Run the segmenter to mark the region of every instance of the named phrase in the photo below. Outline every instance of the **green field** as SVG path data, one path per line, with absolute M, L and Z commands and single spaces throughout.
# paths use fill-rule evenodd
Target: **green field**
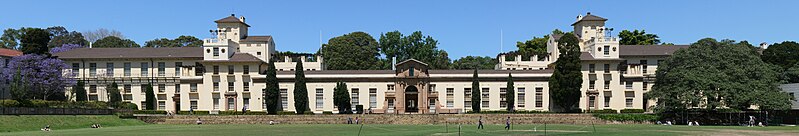
M 24 115 L 20 116 L 8 115 L 0 115 L 0 133 L 6 132 L 25 131 L 39 130 L 46 125 L 51 125 L 51 127 L 61 129 L 66 129 L 85 128 L 91 126 L 91 124 L 99 123 L 103 126 L 122 126 L 143 125 L 147 124 L 143 122 L 135 119 L 121 119 L 115 115 L 40 115 Z

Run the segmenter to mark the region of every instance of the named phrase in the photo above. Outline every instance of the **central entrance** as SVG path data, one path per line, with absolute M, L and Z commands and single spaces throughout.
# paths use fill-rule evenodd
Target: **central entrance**
M 418 96 L 419 92 L 417 88 L 414 86 L 408 86 L 405 90 L 405 105 L 407 105 L 405 112 L 418 112 L 419 108 L 418 107 Z

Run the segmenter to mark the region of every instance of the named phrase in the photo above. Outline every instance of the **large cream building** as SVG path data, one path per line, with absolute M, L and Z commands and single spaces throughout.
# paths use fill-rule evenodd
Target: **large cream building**
M 525 59 L 520 56 L 499 55 L 499 63 L 494 70 L 479 70 L 480 88 L 471 88 L 473 70 L 430 70 L 427 64 L 413 59 L 405 60 L 395 64 L 395 70 L 326 70 L 323 58 L 309 54 L 282 56 L 275 53 L 275 42 L 271 36 L 250 36 L 245 18 L 232 15 L 216 21 L 217 27 L 211 31 L 217 37 L 204 40 L 203 47 L 161 48 L 83 48 L 55 54 L 72 67 L 64 71 L 72 73 L 72 77 L 85 82 L 90 100 L 106 101 L 108 97 L 104 87 L 113 82 L 118 83 L 124 101 L 135 103 L 142 108 L 145 97 L 143 89 L 146 84 L 152 84 L 157 98 L 158 110 L 195 110 L 216 111 L 248 109 L 254 111 L 264 111 L 265 72 L 267 60 L 275 60 L 283 109 L 293 111 L 294 68 L 298 61 L 303 62 L 307 82 L 309 107 L 314 113 L 338 112 L 333 103 L 333 91 L 337 81 L 346 82 L 354 105 L 361 105 L 375 113 L 462 113 L 471 109 L 471 97 L 481 97 L 482 101 L 478 102 L 484 110 L 504 110 L 508 104 L 516 106 L 518 110 L 528 110 L 545 111 L 556 110 L 550 102 L 548 80 L 552 73 L 549 67 L 557 58 L 558 54 L 556 41 L 561 35 L 551 35 L 548 44 L 548 54 L 540 59 Z M 606 109 L 643 109 L 647 107 L 643 95 L 652 85 L 657 64 L 674 51 L 685 46 L 655 46 L 619 45 L 618 39 L 605 36 L 605 19 L 588 13 L 585 17 L 579 16 L 573 27 L 581 41 L 583 73 L 584 80 L 580 108 L 585 110 Z M 513 77 L 516 102 L 506 103 L 506 82 L 510 73 Z M 480 96 L 472 96 L 471 91 L 482 91 Z M 510 56 L 516 59 L 505 59 Z

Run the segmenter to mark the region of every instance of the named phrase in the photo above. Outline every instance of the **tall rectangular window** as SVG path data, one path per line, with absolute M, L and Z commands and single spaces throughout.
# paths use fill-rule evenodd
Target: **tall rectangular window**
M 377 89 L 375 88 L 370 88 L 369 91 L 369 100 L 370 104 L 369 107 L 372 108 L 377 108 Z
M 640 60 L 641 67 L 642 71 L 643 74 L 647 74 L 647 60 Z
M 249 104 L 250 98 L 243 98 L 243 106 L 249 109 Z
M 133 92 L 132 91 L 132 85 L 128 84 L 125 84 L 123 88 L 123 92 L 126 94 Z
M 604 73 L 610 73 L 610 64 L 604 64 Z
M 466 108 L 470 108 L 472 107 L 472 103 L 471 99 L 472 95 L 472 89 L 470 88 L 464 88 L 464 107 Z
M 190 85 L 190 92 L 197 92 L 197 87 L 198 89 L 197 83 L 193 83 L 191 84 Z
M 125 62 L 124 65 L 124 76 L 128 77 L 131 76 L 131 63 L 129 62 Z
M 242 70 L 243 74 L 247 75 L 248 73 L 249 75 L 249 65 L 243 65 L 243 72 Z
M 604 89 L 610 89 L 610 81 L 609 80 L 605 80 L 604 83 Z
M 234 74 L 234 65 L 228 65 L 228 74 L 232 74 L 230 75 Z
M 179 84 L 175 84 L 175 92 L 173 93 L 179 94 L 181 89 L 181 85 Z
M 502 108 L 506 108 L 508 104 L 506 100 L 508 94 L 507 93 L 507 88 L 500 88 L 500 107 Z
M 489 88 L 482 88 L 481 94 L 482 96 L 481 101 L 482 99 L 481 106 L 481 107 L 486 108 L 490 107 L 489 106 L 489 101 L 490 103 L 489 96 Z
M 98 93 L 97 92 L 97 85 L 90 85 L 89 93 L 92 94 Z
M 158 92 L 160 93 L 164 93 L 166 89 L 166 85 L 164 84 L 158 84 Z
M 648 84 L 649 83 L 645 81 L 641 83 L 644 84 L 641 86 L 643 86 L 642 90 L 644 91 L 648 91 L 649 87 Z
M 518 88 L 517 89 L 517 107 L 524 108 L 525 106 L 525 88 L 521 87 L 520 87 Z
M 353 109 L 355 109 L 357 104 L 358 106 L 359 104 L 359 88 L 351 88 L 351 103 L 352 103 L 351 105 Z
M 605 91 L 604 94 L 604 107 L 610 107 L 611 96 L 613 96 L 610 94 L 613 94 L 609 91 Z
M 631 81 L 626 81 L 625 84 L 625 89 L 631 90 L 632 88 L 633 90 L 633 82 Z
M 610 51 L 610 46 L 604 46 L 603 52 L 604 50 L 604 55 L 609 55 Z
M 410 67 L 409 72 L 409 76 L 413 77 L 414 75 L 414 67 Z
M 286 89 L 280 89 L 280 96 L 281 102 L 283 109 L 288 109 L 288 90 Z
M 141 65 L 140 70 L 141 68 L 140 72 L 141 70 L 141 76 L 146 77 L 150 74 L 149 73 L 148 70 L 149 66 L 147 62 L 142 62 Z
M 324 91 L 323 88 L 316 88 L 315 94 L 316 102 L 316 109 L 319 110 L 323 110 L 324 103 L 324 99 L 323 95 Z
M 243 84 L 242 82 L 243 86 L 243 91 L 247 92 L 250 91 L 250 81 L 249 77 L 243 77 Z
M 228 85 L 228 90 L 226 91 L 235 91 L 235 77 L 228 77 L 227 82 L 228 80 L 228 84 L 227 87 Z
M 175 62 L 175 66 L 174 68 L 175 72 L 175 76 L 181 76 L 182 74 L 182 62 Z
M 447 108 L 453 108 L 454 106 L 454 88 L 446 88 L 446 104 Z
M 597 81 L 589 79 L 589 89 L 595 89 L 595 82 Z
M 95 63 L 90 63 L 90 77 L 95 77 L 96 75 L 97 68 L 97 64 Z
M 219 103 L 220 99 L 221 98 L 213 98 L 213 109 L 218 110 L 220 106 L 220 101 Z
M 220 53 L 219 52 L 219 48 L 218 47 L 214 47 L 213 50 L 213 55 L 214 57 L 218 57 Z
M 595 64 L 589 64 L 589 73 L 595 73 Z
M 596 98 L 596 96 L 589 96 L 588 104 L 589 106 L 587 107 L 591 108 L 595 108 L 596 102 L 595 104 Z
M 79 63 L 72 63 L 72 70 L 71 72 L 73 76 L 77 76 L 79 75 L 80 65 Z
M 220 84 L 218 80 L 219 79 L 213 81 L 213 90 L 214 92 L 218 92 L 219 90 L 219 88 Z
M 543 107 L 543 88 L 538 87 L 536 88 L 535 89 L 535 103 L 536 107 Z
M 165 76 L 165 69 L 166 65 L 165 67 L 165 62 L 158 62 L 158 76 Z
M 626 107 L 633 107 L 633 102 L 635 97 L 635 93 L 632 91 L 626 91 L 625 94 L 625 103 Z
M 114 75 L 114 63 L 107 63 L 106 66 L 106 76 L 113 77 Z
M 213 74 L 215 75 L 219 74 L 219 66 L 218 65 L 214 65 L 213 68 Z
M 197 100 L 191 100 L 190 103 L 190 108 L 193 109 L 197 109 L 198 108 L 198 104 Z
M 166 101 L 158 101 L 158 110 L 165 110 L 166 108 Z

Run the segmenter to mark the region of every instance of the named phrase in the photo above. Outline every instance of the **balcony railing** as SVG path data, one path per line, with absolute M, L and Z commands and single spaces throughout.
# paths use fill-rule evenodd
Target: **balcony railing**
M 224 45 L 228 45 L 228 39 L 209 38 L 205 38 L 207 39 L 203 39 L 204 44 L 202 45 L 207 46 L 213 46 L 217 45 L 215 46 Z

